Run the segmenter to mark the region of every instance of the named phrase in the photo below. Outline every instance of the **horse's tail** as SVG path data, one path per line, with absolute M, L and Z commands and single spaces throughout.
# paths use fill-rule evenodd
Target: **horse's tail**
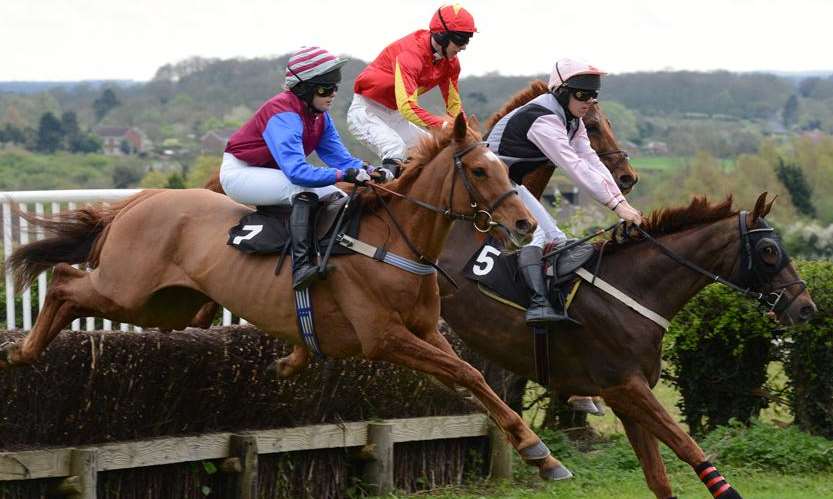
M 209 179 L 204 185 L 203 188 L 222 194 L 226 194 L 225 193 L 220 183 L 220 172 L 217 168 Z
M 17 289 L 22 289 L 32 283 L 40 273 L 59 263 L 80 264 L 84 263 L 94 268 L 97 264 L 101 246 L 107 234 L 109 225 L 120 212 L 162 191 L 158 190 L 145 190 L 123 200 L 109 205 L 101 204 L 91 205 L 75 210 L 65 211 L 47 218 L 16 210 L 16 214 L 27 221 L 31 228 L 41 228 L 48 237 L 18 247 L 7 260 L 6 264 L 13 272 Z

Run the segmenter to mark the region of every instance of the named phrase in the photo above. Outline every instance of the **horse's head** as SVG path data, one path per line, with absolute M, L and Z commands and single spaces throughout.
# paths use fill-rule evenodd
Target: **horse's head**
M 592 147 L 597 153 L 601 160 L 610 171 L 623 194 L 627 194 L 638 181 L 638 175 L 630 163 L 627 153 L 620 149 L 609 120 L 597 102 L 583 118 Z
M 447 154 L 451 156 L 451 169 L 443 186 L 443 195 L 449 199 L 449 207 L 451 211 L 472 216 L 475 227 L 482 232 L 492 232 L 506 247 L 521 246 L 530 241 L 536 226 L 534 218 L 521 202 L 508 177 L 508 169 L 502 161 L 482 143 L 477 119 L 472 117 L 470 129 L 466 116 L 460 113 L 454 121 L 451 139 L 447 147 L 448 152 L 438 155 L 437 160 L 444 161 Z
M 765 216 L 769 213 L 775 198 L 767 202 L 767 192 L 760 194 L 752 213 L 741 212 L 741 255 L 739 284 L 765 294 L 762 300 L 769 308 L 770 313 L 781 322 L 792 324 L 808 321 L 817 310 L 804 282 L 791 262 L 777 233 L 765 220 Z

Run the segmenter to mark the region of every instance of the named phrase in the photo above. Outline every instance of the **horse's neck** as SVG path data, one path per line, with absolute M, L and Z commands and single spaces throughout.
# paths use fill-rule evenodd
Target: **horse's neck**
M 394 196 L 388 204 L 392 215 L 402 228 L 405 235 L 428 261 L 436 261 L 442 250 L 451 227 L 451 219 L 441 214 L 418 206 L 412 202 Z M 443 187 L 451 177 L 444 179 L 438 179 L 432 168 L 437 169 L 437 165 L 428 164 L 424 169 L 407 189 L 399 191 L 399 193 L 440 208 L 445 208 L 449 200 L 448 195 Z M 404 238 L 392 226 L 390 250 L 402 255 L 413 254 Z M 386 220 L 389 225 L 394 223 Z M 450 174 L 454 175 L 453 168 Z
M 670 319 L 692 298 L 713 280 L 683 266 L 661 252 L 659 248 L 648 241 L 610 258 L 605 266 L 612 274 L 610 279 L 615 279 L 614 284 L 648 308 Z M 727 219 L 701 227 L 657 238 L 666 246 L 681 257 L 712 273 L 731 279 L 739 257 L 739 234 L 727 238 L 727 231 L 738 231 Z
M 523 177 L 523 184 L 527 189 L 536 199 L 540 199 L 555 169 L 554 164 L 547 162 L 536 168 Z

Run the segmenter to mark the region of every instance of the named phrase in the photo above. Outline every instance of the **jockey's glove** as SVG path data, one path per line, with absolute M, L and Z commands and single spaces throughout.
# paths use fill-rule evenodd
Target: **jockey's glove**
M 392 181 L 395 177 L 394 173 L 389 169 L 385 167 L 381 166 L 368 166 L 367 169 L 373 181 L 377 183 L 384 183 Z
M 345 172 L 344 176 L 342 180 L 346 182 L 350 182 L 356 184 L 363 184 L 371 179 L 371 177 L 365 169 L 361 168 L 348 168 Z

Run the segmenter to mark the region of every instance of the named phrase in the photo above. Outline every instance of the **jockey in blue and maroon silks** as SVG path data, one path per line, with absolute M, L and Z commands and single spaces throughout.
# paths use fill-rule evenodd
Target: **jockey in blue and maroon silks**
M 347 61 L 317 47 L 307 47 L 294 53 L 286 65 L 285 90 L 266 101 L 244 125 L 230 137 L 224 155 L 220 175 L 221 185 L 230 198 L 242 203 L 262 206 L 291 205 L 290 230 L 292 235 L 293 287 L 298 291 L 310 285 L 318 277 L 317 267 L 312 265 L 313 235 L 311 224 L 320 201 L 326 202 L 345 194 L 333 184 L 340 181 L 361 183 L 370 179 L 369 171 L 373 171 L 375 177 L 389 180 L 394 176 L 387 169 L 366 167 L 362 160 L 351 155 L 343 144 L 328 111 L 332 104 L 341 79 L 341 68 Z M 314 151 L 327 166 L 310 165 L 305 158 Z

